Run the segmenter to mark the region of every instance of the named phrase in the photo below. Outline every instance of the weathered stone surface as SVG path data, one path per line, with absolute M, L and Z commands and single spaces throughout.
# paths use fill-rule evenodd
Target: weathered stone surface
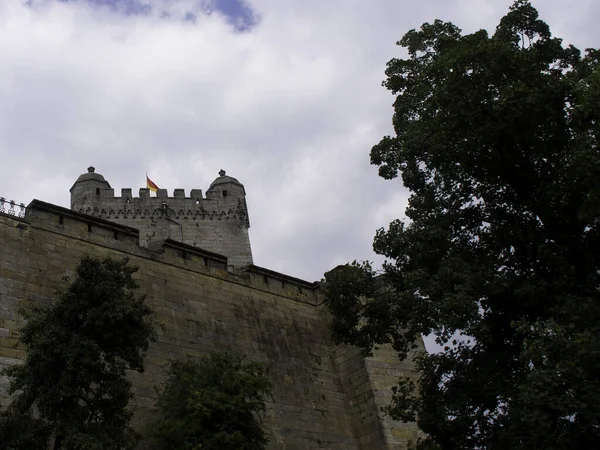
M 135 426 L 142 430 L 154 417 L 155 388 L 165 381 L 165 366 L 168 361 L 179 358 L 195 358 L 209 351 L 233 350 L 265 364 L 275 386 L 273 400 L 269 403 L 266 420 L 272 440 L 271 449 L 405 449 L 407 441 L 416 437 L 416 425 L 390 421 L 379 409 L 390 400 L 390 389 L 399 374 L 413 374 L 410 362 L 399 363 L 390 349 L 382 349 L 372 358 L 364 359 L 358 349 L 336 345 L 331 341 L 318 284 L 310 283 L 254 266 L 233 272 L 228 269 L 227 258 L 167 240 L 152 248 L 140 247 L 139 231 L 131 228 L 34 200 L 29 208 L 26 222 L 0 213 L 0 369 L 23 359 L 25 352 L 17 338 L 22 321 L 17 312 L 22 305 L 47 303 L 62 285 L 61 278 L 72 273 L 83 255 L 118 258 L 126 257 L 139 268 L 136 277 L 158 321 L 165 325 L 158 342 L 151 347 L 145 362 L 146 372 L 129 374 L 134 386 Z M 7 403 L 7 380 L 3 377 L 0 381 L 2 405 Z M 141 448 L 152 448 L 152 441 L 145 441 Z

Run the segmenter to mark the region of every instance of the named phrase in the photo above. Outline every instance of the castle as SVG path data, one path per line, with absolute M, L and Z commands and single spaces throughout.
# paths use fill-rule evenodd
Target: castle
M 265 419 L 271 439 L 270 449 L 403 449 L 418 436 L 416 424 L 393 421 L 380 410 L 391 401 L 391 388 L 402 374 L 417 377 L 411 360 L 400 362 L 392 348 L 382 348 L 366 359 L 357 348 L 334 344 L 330 337 L 327 314 L 318 282 L 308 282 L 254 265 L 248 232 L 250 224 L 244 186 L 222 170 L 203 196 L 202 190 L 192 189 L 187 198 L 183 189 L 175 189 L 171 198 L 163 188 L 151 197 L 149 189 L 139 189 L 139 197 L 133 197 L 131 189 L 123 189 L 119 198 L 105 178 L 90 167 L 71 187 L 71 209 L 35 200 L 15 213 L 15 205 L 0 198 L 0 368 L 17 363 L 26 354 L 18 339 L 22 319 L 18 312 L 21 306 L 48 303 L 56 294 L 63 276 L 72 274 L 82 255 L 128 259 L 139 268 L 136 277 L 158 321 L 165 325 L 146 357 L 144 373 L 130 372 L 134 393 L 134 426 L 143 432 L 144 426 L 156 417 L 153 407 L 157 388 L 164 382 L 166 362 L 178 358 L 194 358 L 208 351 L 234 351 L 267 365 L 274 385 L 273 400 L 269 403 Z M 0 377 L 0 402 L 6 406 L 8 380 Z M 152 448 L 152 441 L 144 440 L 140 448 Z
M 71 188 L 71 210 L 100 217 L 118 223 L 139 229 L 140 245 L 147 247 L 167 239 L 177 240 L 186 244 L 226 256 L 230 266 L 239 267 L 253 264 L 248 231 L 249 221 L 244 186 L 236 179 L 226 175 L 225 171 L 221 170 L 217 179 L 211 184 L 204 198 L 201 189 L 192 189 L 188 198 L 183 189 L 174 189 L 174 197 L 168 197 L 167 189 L 158 189 L 155 197 L 151 197 L 149 188 L 139 189 L 139 197 L 132 197 L 132 189 L 122 189 L 120 197 L 115 197 L 113 190 L 103 176 L 95 172 L 95 167 L 89 167 L 88 172 L 80 176 Z

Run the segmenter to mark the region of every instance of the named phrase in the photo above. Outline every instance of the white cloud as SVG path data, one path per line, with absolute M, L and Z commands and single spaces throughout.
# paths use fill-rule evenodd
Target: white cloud
M 154 5 L 168 5 L 173 16 L 169 21 L 152 14 L 132 17 L 79 3 L 36 0 L 32 9 L 19 0 L 3 0 L 0 9 L 0 195 L 25 202 L 37 198 L 68 207 L 68 191 L 75 179 L 91 164 L 106 177 L 117 191 L 122 187 L 142 187 L 146 170 L 162 188 L 206 189 L 221 167 L 246 185 L 251 218 L 251 239 L 257 264 L 311 280 L 338 263 L 357 258 L 375 259 L 370 249 L 374 230 L 401 215 L 407 197 L 398 181 L 384 182 L 369 164 L 369 149 L 391 130 L 392 96 L 380 86 L 387 60 L 402 53 L 395 43 L 407 30 L 437 18 L 453 21 L 467 32 L 482 27 L 493 28 L 512 1 L 430 0 L 419 2 L 393 0 L 326 2 L 319 0 L 254 0 L 249 3 L 260 18 L 257 27 L 239 34 L 221 14 L 199 15 L 195 22 L 177 21 L 198 2 L 154 0 Z M 599 34 L 593 21 L 600 9 L 592 1 L 574 0 L 568 4 L 555 0 L 535 3 L 552 27 L 555 23 L 563 36 L 580 47 L 597 46 Z

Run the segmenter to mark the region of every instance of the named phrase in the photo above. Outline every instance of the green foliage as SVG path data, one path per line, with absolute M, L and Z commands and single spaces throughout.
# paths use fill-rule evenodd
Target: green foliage
M 554 37 L 528 1 L 517 0 L 491 36 L 484 30 L 464 36 L 454 24 L 438 21 L 408 32 L 398 44 L 408 49 L 408 59 L 392 59 L 387 66 L 385 86 L 397 96 L 393 121 L 396 135 L 384 137 L 371 151 L 371 160 L 383 178 L 392 179 L 401 174 L 404 185 L 411 191 L 405 222 L 398 220 L 376 233 L 374 250 L 388 259 L 379 278 L 368 266 L 350 265 L 326 274 L 327 294 L 333 314 L 332 327 L 339 341 L 360 345 L 368 351 L 374 345 L 391 342 L 403 358 L 419 335 L 433 335 L 444 351 L 416 358 L 421 375 L 416 387 L 401 379 L 388 412 L 397 419 L 417 419 L 422 430 L 442 449 L 565 449 L 594 448 L 600 440 L 600 103 L 600 51 L 589 48 L 584 54 Z
M 163 418 L 155 425 L 156 434 L 163 439 L 166 448 L 173 450 L 257 450 L 266 448 L 269 441 L 259 415 L 265 411 L 265 401 L 270 395 L 272 387 L 261 365 L 255 362 L 246 362 L 238 355 L 223 353 L 212 353 L 200 359 L 192 361 L 174 361 L 169 368 L 169 377 L 164 390 L 160 395 L 157 404 Z
M 66 450 L 119 449 L 134 448 L 138 438 L 129 425 L 131 412 L 126 408 L 132 395 L 130 389 L 131 384 L 126 378 L 126 369 L 143 371 L 143 359 L 150 342 L 156 339 L 154 323 L 150 318 L 151 311 L 145 303 L 145 296 L 136 296 L 137 285 L 131 276 L 137 269 L 128 265 L 127 260 L 97 259 L 85 256 L 77 267 L 75 279 L 49 308 L 33 308 L 26 312 L 27 322 L 21 330 L 20 339 L 27 349 L 27 357 L 23 364 L 5 370 L 11 380 L 10 393 L 16 396 L 8 409 L 0 415 L 0 449 L 62 449 Z

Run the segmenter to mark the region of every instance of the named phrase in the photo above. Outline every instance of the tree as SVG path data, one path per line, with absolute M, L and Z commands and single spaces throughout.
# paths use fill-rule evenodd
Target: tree
M 565 449 L 596 448 L 600 437 L 600 51 L 588 48 L 584 54 L 554 37 L 528 1 L 517 0 L 491 36 L 484 30 L 465 35 L 454 25 L 439 20 L 408 32 L 398 44 L 409 50 L 407 59 L 392 59 L 387 65 L 385 87 L 395 95 L 393 123 L 396 136 L 387 136 L 371 149 L 371 161 L 384 179 L 393 179 L 400 173 L 411 194 L 406 212 L 407 221 L 397 220 L 375 234 L 374 250 L 387 259 L 379 274 L 366 263 L 348 264 L 326 274 L 326 294 L 332 315 L 332 329 L 338 342 L 357 344 L 368 352 L 376 345 L 391 343 L 404 359 L 419 335 L 431 335 L 444 349 L 439 353 L 418 355 L 416 363 L 421 375 L 416 386 L 401 378 L 388 411 L 396 419 L 417 421 L 421 429 L 442 449 Z
M 173 450 L 260 450 L 265 448 L 269 441 L 259 415 L 265 411 L 265 401 L 270 395 L 272 386 L 260 364 L 255 362 L 245 362 L 240 356 L 226 353 L 212 353 L 200 359 L 192 361 L 173 361 L 169 369 L 169 376 L 163 392 L 159 396 L 157 404 L 162 417 L 155 425 L 156 434 L 163 439 L 166 448 Z
M 138 269 L 129 265 L 127 260 L 99 259 L 84 257 L 77 266 L 75 278 L 65 291 L 47 308 L 34 308 L 25 312 L 27 321 L 21 330 L 20 339 L 27 349 L 27 355 L 23 364 L 10 367 L 6 371 L 11 380 L 9 392 L 16 395 L 9 407 L 0 416 L 0 449 L 78 449 L 126 449 L 135 447 L 138 438 L 129 424 L 132 413 L 126 408 L 132 396 L 126 374 L 127 369 L 143 371 L 143 359 L 150 342 L 156 339 L 155 325 L 150 317 L 151 311 L 145 302 L 145 297 L 136 295 L 137 285 L 132 276 Z

